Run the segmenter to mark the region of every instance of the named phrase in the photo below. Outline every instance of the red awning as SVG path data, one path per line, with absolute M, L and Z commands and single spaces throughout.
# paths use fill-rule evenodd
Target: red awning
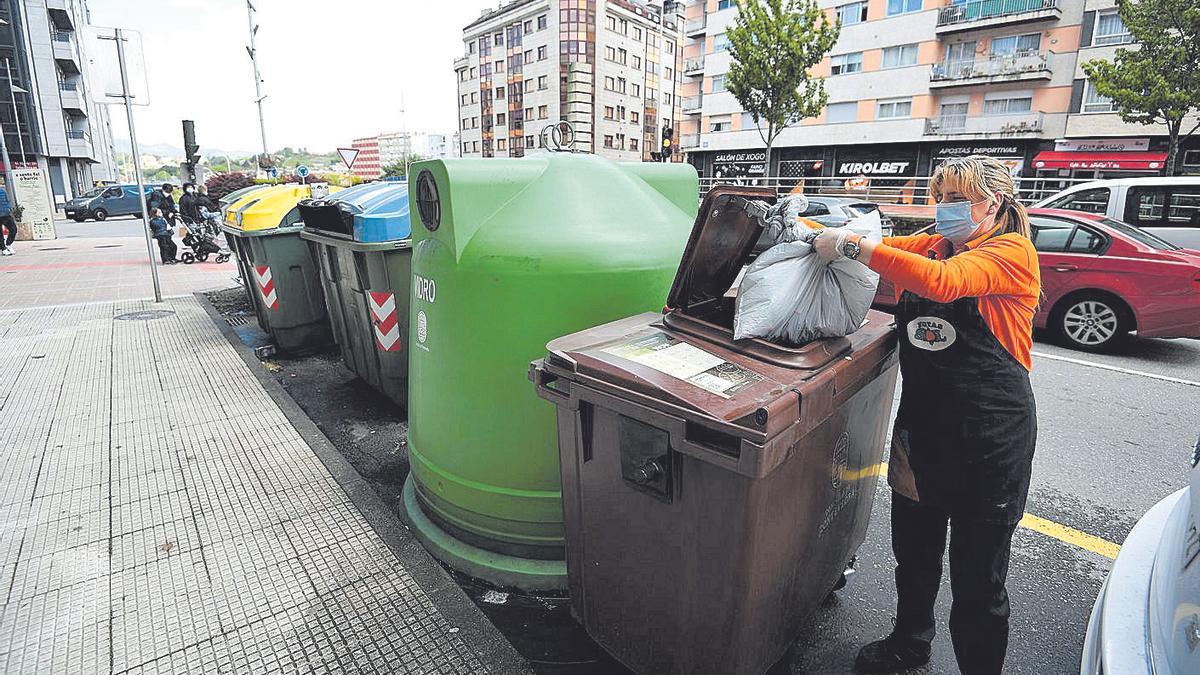
M 1164 166 L 1167 156 L 1167 152 L 1106 152 L 1100 153 L 1053 151 L 1046 151 L 1038 154 L 1032 162 L 1035 169 L 1098 169 L 1121 170 L 1159 170 Z

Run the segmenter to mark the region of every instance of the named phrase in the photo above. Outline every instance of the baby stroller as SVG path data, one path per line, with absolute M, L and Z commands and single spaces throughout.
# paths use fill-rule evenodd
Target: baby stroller
M 201 207 L 200 212 L 201 218 L 200 222 L 185 222 L 187 233 L 183 238 L 184 245 L 190 247 L 191 251 L 183 253 L 180 258 L 186 265 L 195 262 L 205 262 L 211 255 L 215 255 L 215 263 L 226 263 L 231 257 L 231 252 L 221 247 L 217 242 L 217 237 L 220 232 L 220 214 Z

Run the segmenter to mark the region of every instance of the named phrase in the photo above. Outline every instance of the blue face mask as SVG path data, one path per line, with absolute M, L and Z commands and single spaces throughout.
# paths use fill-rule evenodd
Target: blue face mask
M 954 244 L 961 246 L 970 240 L 972 235 L 982 226 L 984 221 L 976 222 L 971 218 L 971 209 L 973 205 L 987 200 L 973 203 L 963 200 L 936 204 L 935 231 Z

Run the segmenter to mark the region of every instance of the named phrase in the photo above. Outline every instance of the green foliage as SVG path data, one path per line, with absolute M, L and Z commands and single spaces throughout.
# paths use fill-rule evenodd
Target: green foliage
M 1122 20 L 1138 45 L 1117 49 L 1113 61 L 1093 60 L 1084 64 L 1084 70 L 1098 93 L 1112 99 L 1119 108 L 1122 119 L 1130 124 L 1166 124 L 1169 138 L 1167 174 L 1174 174 L 1179 144 L 1200 128 L 1200 121 L 1184 133 L 1184 118 L 1200 111 L 1200 0 L 1119 0 L 1118 10 Z
M 840 34 L 840 21 L 832 24 L 814 0 L 737 0 L 738 15 L 726 34 L 730 44 L 731 63 L 725 86 L 756 122 L 769 154 L 774 141 L 783 130 L 803 119 L 820 115 L 828 100 L 822 79 L 811 79 L 808 71 L 828 54 Z
M 406 176 L 406 166 L 404 161 L 400 161 L 387 165 L 382 168 L 382 178 L 386 179 L 391 178 L 402 178 Z M 425 160 L 426 158 L 418 154 L 409 155 L 408 164 L 410 164 Z

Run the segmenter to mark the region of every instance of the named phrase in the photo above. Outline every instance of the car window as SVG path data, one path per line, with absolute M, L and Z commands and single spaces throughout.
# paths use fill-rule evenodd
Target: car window
M 1037 217 L 1031 217 L 1031 236 L 1036 250 L 1043 252 L 1055 252 L 1060 253 L 1065 251 L 1075 225 L 1060 219 Z
M 1164 213 L 1164 207 L 1167 195 L 1167 188 L 1160 186 L 1152 186 L 1148 187 L 1131 187 L 1127 194 L 1123 220 L 1137 227 L 1157 225 L 1162 224 Z
M 1200 186 L 1175 186 L 1171 188 L 1167 202 L 1167 221 L 1169 225 L 1180 226 L 1200 227 Z
M 826 215 L 830 215 L 830 212 L 827 206 L 823 204 L 815 202 L 810 202 L 806 210 L 799 215 L 807 217 Z
M 1046 207 L 1100 214 L 1106 214 L 1110 193 L 1109 188 L 1093 188 L 1071 193 L 1050 201 Z
M 1102 252 L 1106 246 L 1107 242 L 1106 238 L 1099 234 L 1084 227 L 1076 227 L 1075 232 L 1067 248 L 1067 252 L 1091 254 L 1098 254 Z
M 122 190 L 119 188 L 110 188 L 104 192 L 104 197 L 109 198 L 114 198 L 122 196 Z
M 1123 222 L 1108 218 L 1103 218 L 1101 222 L 1122 234 L 1141 243 L 1158 250 L 1177 250 L 1181 247 L 1175 245 L 1152 234 Z

